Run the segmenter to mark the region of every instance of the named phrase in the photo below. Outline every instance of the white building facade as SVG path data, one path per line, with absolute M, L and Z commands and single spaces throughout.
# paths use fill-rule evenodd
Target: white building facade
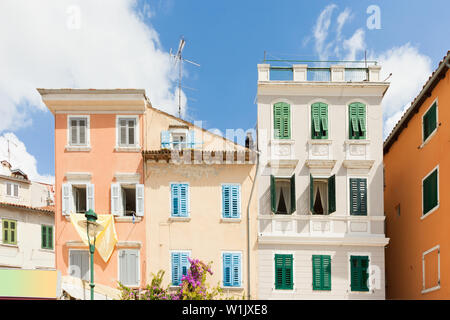
M 380 67 L 375 64 L 366 68 L 348 68 L 338 65 L 327 68 L 311 68 L 306 65 L 294 65 L 281 71 L 290 71 L 292 77 L 287 80 L 274 80 L 276 72 L 281 69 L 267 64 L 259 64 L 257 94 L 259 167 L 258 186 L 259 207 L 258 214 L 258 299 L 385 299 L 384 260 L 384 248 L 389 241 L 384 235 L 382 125 L 382 110 L 381 101 L 390 84 L 380 81 Z
M 12 169 L 10 164 L 6 161 L 0 161 L 0 228 L 1 232 L 0 241 L 0 268 L 41 269 L 55 269 L 55 260 L 54 245 L 55 239 L 53 202 L 54 198 L 54 190 L 52 185 L 38 183 L 29 180 L 26 174 L 18 169 Z

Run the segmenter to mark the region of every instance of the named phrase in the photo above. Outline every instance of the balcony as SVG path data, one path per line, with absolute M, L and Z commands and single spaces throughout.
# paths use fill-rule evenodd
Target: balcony
M 343 61 L 343 63 L 355 65 L 359 65 L 364 64 L 364 67 L 353 67 L 342 65 L 332 65 L 329 67 L 321 67 L 309 66 L 305 64 L 292 64 L 292 66 L 272 66 L 269 64 L 258 64 L 258 81 L 285 81 L 308 82 L 379 82 L 381 66 L 378 66 L 376 61 Z M 266 60 L 263 62 L 270 62 L 270 61 L 287 63 L 292 62 L 299 62 L 301 61 L 289 60 L 284 61 L 278 60 Z M 320 61 L 321 64 L 330 61 Z M 319 61 L 312 61 L 316 63 L 319 63 Z

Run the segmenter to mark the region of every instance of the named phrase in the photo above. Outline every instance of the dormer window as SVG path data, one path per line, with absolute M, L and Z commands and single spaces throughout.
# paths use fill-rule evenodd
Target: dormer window
M 161 149 L 181 150 L 186 149 L 193 149 L 195 146 L 195 130 L 189 130 L 185 128 L 172 128 L 166 131 L 161 131 Z

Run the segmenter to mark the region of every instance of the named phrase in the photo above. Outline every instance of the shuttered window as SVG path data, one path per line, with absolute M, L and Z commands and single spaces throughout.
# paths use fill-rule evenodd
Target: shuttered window
M 182 278 L 183 276 L 187 276 L 190 265 L 188 258 L 190 256 L 188 252 L 172 252 L 171 255 L 171 259 L 172 281 L 172 285 L 177 286 L 181 284 Z
M 284 102 L 274 103 L 273 109 L 274 117 L 274 139 L 291 139 L 290 116 L 290 105 Z
M 85 146 L 88 144 L 88 140 L 87 136 L 88 132 L 88 118 L 86 117 L 70 117 L 69 120 L 69 144 L 75 146 Z
M 368 276 L 369 258 L 366 256 L 350 256 L 351 274 L 351 291 L 369 291 L 368 285 L 368 281 L 369 275 Z
M 51 226 L 42 225 L 41 228 L 41 248 L 44 249 L 53 249 L 53 227 Z
M 171 215 L 174 217 L 188 217 L 188 184 L 171 184 Z
M 311 105 L 311 135 L 312 139 L 328 139 L 328 105 L 324 103 L 319 102 Z
M 313 255 L 312 258 L 313 290 L 331 290 L 331 256 L 327 255 Z
M 423 141 L 425 141 L 434 131 L 437 127 L 437 107 L 436 102 L 435 102 L 424 115 L 423 118 Z
M 438 205 L 438 170 L 437 168 L 423 180 L 423 187 L 422 185 L 423 191 L 423 216 L 430 211 Z
M 69 257 L 69 272 L 70 276 L 76 277 L 85 280 L 89 281 L 89 251 L 85 250 L 70 250 Z
M 356 102 L 349 105 L 349 139 L 366 139 L 366 107 L 363 103 Z
M 123 284 L 129 286 L 139 286 L 139 250 L 127 250 L 119 250 L 119 281 Z
M 240 205 L 240 185 L 222 185 L 222 218 L 241 218 Z
M 293 254 L 275 254 L 275 289 L 289 290 L 293 289 Z
M 283 199 L 280 194 L 282 191 L 282 184 L 286 185 L 287 179 L 285 178 L 277 178 L 272 175 L 271 174 L 270 183 L 271 209 L 273 213 L 278 214 L 291 214 L 296 211 L 296 200 L 295 177 L 295 173 L 289 180 L 289 189 L 283 188 Z M 290 206 L 286 205 L 286 201 L 283 201 L 284 197 L 289 198 Z
M 241 275 L 241 253 L 223 253 L 223 286 L 242 287 L 241 280 L 242 276 Z
M 350 178 L 350 215 L 367 215 L 367 178 Z
M 2 220 L 3 230 L 3 243 L 8 244 L 17 244 L 17 221 L 15 220 L 4 219 Z

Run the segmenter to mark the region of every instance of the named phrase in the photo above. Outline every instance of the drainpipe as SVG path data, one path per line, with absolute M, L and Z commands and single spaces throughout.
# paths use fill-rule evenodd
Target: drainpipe
M 247 254 L 248 258 L 247 263 L 247 291 L 248 293 L 246 298 L 250 300 L 251 297 L 250 292 L 251 285 L 250 268 L 251 253 L 250 244 L 250 205 L 256 183 L 257 175 L 258 177 L 259 161 L 259 155 L 260 153 L 258 147 L 258 126 L 256 123 L 256 150 L 251 150 L 256 153 L 256 165 L 255 176 L 253 182 L 249 199 L 247 207 Z

